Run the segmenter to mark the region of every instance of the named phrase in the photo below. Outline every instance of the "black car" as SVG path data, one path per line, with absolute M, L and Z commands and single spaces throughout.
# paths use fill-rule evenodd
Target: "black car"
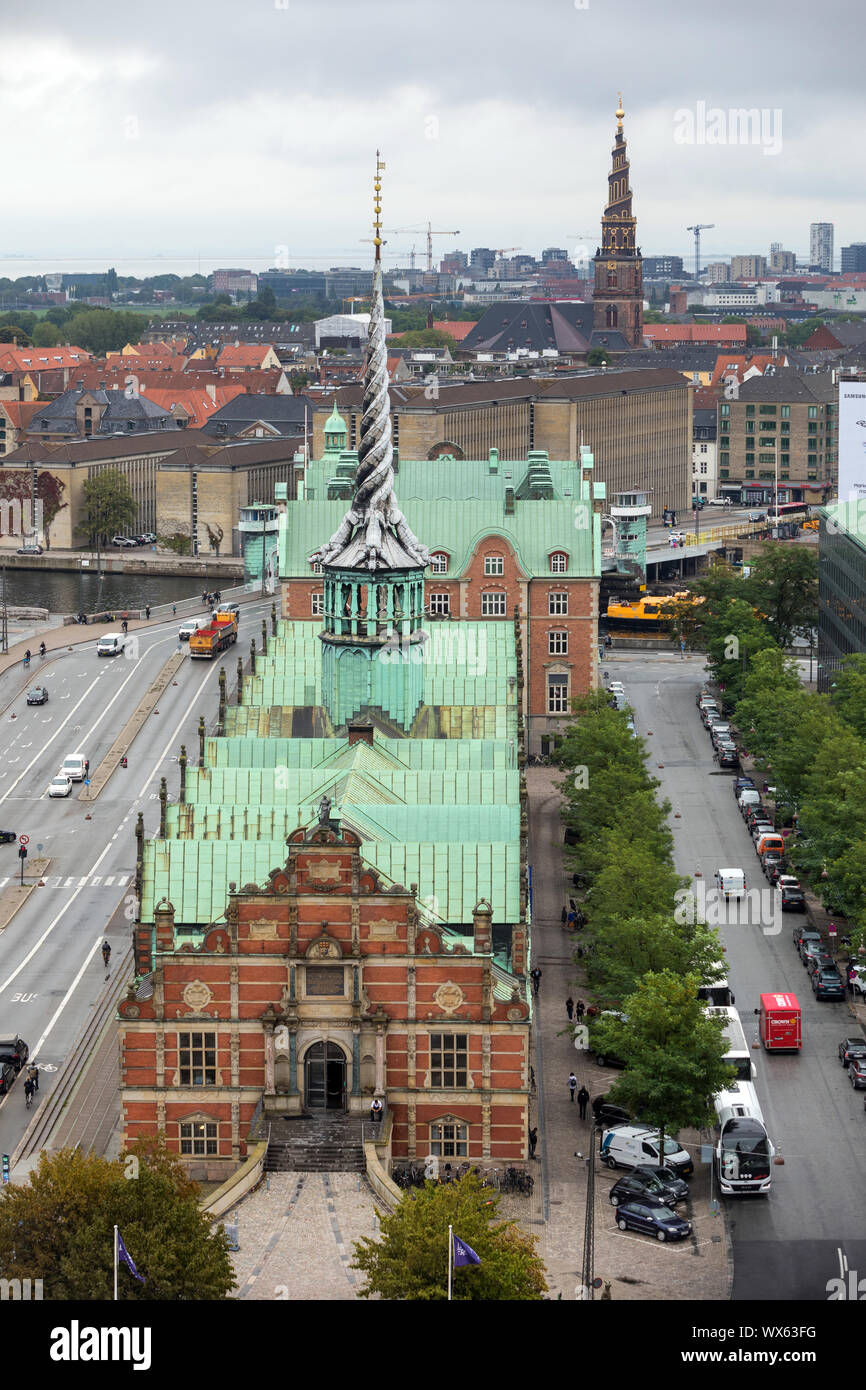
M 17 832 L 9 830 L 0 830 L 0 844 L 14 843 L 17 839 Z
M 812 987 L 816 1000 L 828 999 L 833 1000 L 844 1000 L 846 996 L 846 988 L 837 970 L 818 970 L 812 977 Z
M 17 1073 L 14 1065 L 10 1062 L 6 1062 L 0 1061 L 0 1095 L 8 1094 L 11 1087 L 15 1080 Z
M 28 1059 L 29 1055 L 29 1046 L 17 1035 L 0 1036 L 0 1064 L 7 1062 L 11 1063 L 17 1073 Z
M 849 1079 L 854 1089 L 862 1089 L 866 1088 L 866 1055 L 861 1056 L 857 1055 L 852 1057 L 848 1070 Z
M 644 1201 L 632 1201 L 619 1207 L 617 1211 L 617 1225 L 621 1231 L 632 1229 L 653 1235 L 660 1241 L 688 1238 L 692 1229 L 691 1223 L 676 1215 L 674 1211 L 667 1207 L 655 1207 Z
M 843 1039 L 838 1046 L 837 1052 L 843 1067 L 847 1068 L 854 1056 L 866 1058 L 866 1037 L 858 1035 Z
M 828 952 L 821 952 L 807 955 L 805 963 L 806 970 L 810 978 L 820 971 L 832 971 L 836 969 L 836 963 L 834 958 Z
M 805 912 L 806 908 L 804 892 L 800 889 L 783 886 L 779 889 L 781 897 L 781 907 L 782 911 L 792 911 Z
M 597 1126 L 609 1127 L 621 1123 L 629 1123 L 632 1117 L 628 1111 L 608 1101 L 606 1095 L 602 1094 L 593 1098 L 592 1107 L 594 1119 Z
M 639 1202 L 658 1208 L 668 1205 L 667 1193 L 661 1182 L 648 1178 L 638 1178 L 633 1173 L 629 1173 L 614 1184 L 609 1193 L 609 1202 L 615 1207 L 626 1203 Z
M 27 705 L 43 705 L 47 703 L 49 697 L 47 688 L 42 686 L 35 687 L 28 691 L 26 698 Z
M 633 1169 L 631 1175 L 637 1177 L 653 1177 L 659 1180 L 668 1193 L 668 1205 L 672 1206 L 679 1202 L 687 1199 L 689 1195 L 689 1185 L 668 1165 L 657 1166 L 645 1165 L 640 1165 Z

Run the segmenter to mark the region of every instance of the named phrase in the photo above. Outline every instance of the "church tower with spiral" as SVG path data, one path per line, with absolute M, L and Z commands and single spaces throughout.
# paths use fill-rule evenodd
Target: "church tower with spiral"
M 377 155 L 374 202 L 375 263 L 358 458 L 352 504 L 332 538 L 309 558 L 322 565 L 324 596 L 324 630 L 319 634 L 323 650 L 322 697 L 335 731 L 344 728 L 358 713 L 381 714 L 385 722 L 408 733 L 423 701 L 426 633 L 424 627 L 424 574 L 430 554 L 412 533 L 399 509 L 394 490 L 394 463 L 388 386 L 381 261 L 381 163 Z
M 633 213 L 629 163 L 623 125 L 625 114 L 620 97 L 616 115 L 617 127 L 608 180 L 608 200 L 602 220 L 602 242 L 594 260 L 593 317 L 594 344 L 607 332 L 618 332 L 630 348 L 640 348 L 643 336 L 643 294 L 641 250 L 636 244 L 636 219 Z

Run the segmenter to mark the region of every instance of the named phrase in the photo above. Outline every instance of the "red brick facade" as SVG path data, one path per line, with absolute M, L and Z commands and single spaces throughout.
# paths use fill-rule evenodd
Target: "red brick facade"
M 393 1117 L 393 1157 L 424 1158 L 439 1145 L 442 1156 L 503 1162 L 525 1159 L 528 1123 L 530 1010 L 523 978 L 506 987 L 491 957 L 491 917 L 484 902 L 475 909 L 474 936 L 457 939 L 420 922 L 413 889 L 387 888 L 361 858 L 360 841 L 350 832 L 321 826 L 291 835 L 287 865 L 271 873 L 268 887 L 231 893 L 226 918 L 192 943 L 179 930 L 169 903 L 156 910 L 154 926 L 137 927 L 138 970 L 154 973 L 148 998 L 131 990 L 119 1009 L 125 1139 L 162 1132 L 168 1146 L 215 1177 L 226 1176 L 246 1154 L 249 1130 L 257 1114 L 298 1114 L 315 1106 L 315 1050 L 332 1044 L 337 1061 L 328 1064 L 329 1107 L 365 1114 L 374 1095 L 383 1096 Z M 525 958 L 525 928 L 515 927 L 514 956 Z

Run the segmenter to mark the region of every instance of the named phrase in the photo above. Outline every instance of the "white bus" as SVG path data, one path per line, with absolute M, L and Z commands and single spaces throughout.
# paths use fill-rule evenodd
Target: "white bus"
M 768 1136 L 753 1080 L 755 1073 L 741 1020 L 733 1007 L 711 1007 L 706 1010 L 709 1016 L 723 1018 L 727 1048 L 724 1059 L 736 1069 L 735 1079 L 713 1098 L 720 1134 L 714 1152 L 714 1165 L 720 1193 L 727 1196 L 756 1194 L 765 1196 L 771 1188 L 773 1148 Z

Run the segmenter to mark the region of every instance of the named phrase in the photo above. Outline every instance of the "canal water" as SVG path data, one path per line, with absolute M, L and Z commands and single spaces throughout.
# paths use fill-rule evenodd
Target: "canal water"
M 102 609 L 133 609 L 177 602 L 181 599 L 201 594 L 205 588 L 229 588 L 232 581 L 206 581 L 201 577 L 171 577 L 140 574 L 103 574 L 67 571 L 23 570 L 6 570 L 6 601 L 9 606 L 40 606 L 55 614 L 92 613 Z

